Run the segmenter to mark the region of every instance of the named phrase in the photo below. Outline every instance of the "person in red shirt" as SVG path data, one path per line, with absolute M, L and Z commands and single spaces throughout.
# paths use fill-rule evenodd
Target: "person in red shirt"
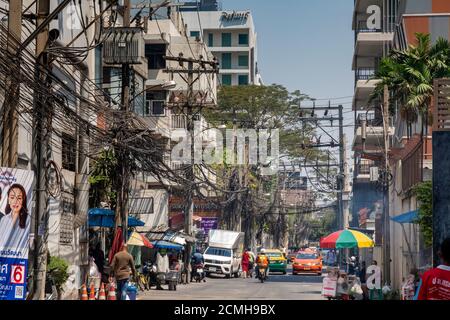
M 422 277 L 420 287 L 419 285 L 417 300 L 450 300 L 450 236 L 442 242 L 439 255 L 443 263 L 443 264 L 424 273 Z

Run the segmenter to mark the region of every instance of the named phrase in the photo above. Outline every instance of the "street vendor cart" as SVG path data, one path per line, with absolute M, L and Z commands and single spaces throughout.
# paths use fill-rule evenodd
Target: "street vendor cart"
M 340 271 L 339 268 L 331 268 L 329 273 L 323 280 L 322 295 L 330 300 L 333 299 L 348 299 L 351 294 L 355 293 L 359 297 L 361 293 L 360 288 L 360 282 L 355 279 L 356 277 L 349 278 L 346 273 Z M 335 249 L 358 248 L 369 248 L 374 246 L 374 241 L 366 235 L 358 231 L 345 229 L 333 233 L 321 239 L 320 244 L 320 249 Z

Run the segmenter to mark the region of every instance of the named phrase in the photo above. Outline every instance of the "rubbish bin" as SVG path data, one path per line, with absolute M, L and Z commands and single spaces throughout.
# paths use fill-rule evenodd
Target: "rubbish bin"
M 137 287 L 135 285 L 131 284 L 127 286 L 126 295 L 126 300 L 136 300 L 137 292 Z

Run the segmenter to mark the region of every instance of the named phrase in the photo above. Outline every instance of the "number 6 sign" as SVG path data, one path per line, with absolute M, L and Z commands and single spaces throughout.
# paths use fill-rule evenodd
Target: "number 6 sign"
M 11 268 L 11 283 L 14 284 L 22 284 L 24 283 L 25 273 L 25 267 L 21 265 L 12 265 Z

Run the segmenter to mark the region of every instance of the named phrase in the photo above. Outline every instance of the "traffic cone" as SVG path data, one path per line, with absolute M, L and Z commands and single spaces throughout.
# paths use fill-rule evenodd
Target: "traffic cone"
M 94 284 L 91 284 L 90 294 L 89 296 L 89 300 L 96 300 L 95 295 L 95 289 Z
M 104 283 L 101 284 L 101 290 L 100 288 L 98 300 L 106 300 L 105 290 L 104 287 Z
M 88 298 L 87 289 L 85 283 L 84 285 L 83 283 L 82 288 L 81 300 L 88 300 Z
M 108 291 L 108 295 L 107 300 L 116 300 L 116 296 L 115 287 L 113 283 L 110 283 Z

